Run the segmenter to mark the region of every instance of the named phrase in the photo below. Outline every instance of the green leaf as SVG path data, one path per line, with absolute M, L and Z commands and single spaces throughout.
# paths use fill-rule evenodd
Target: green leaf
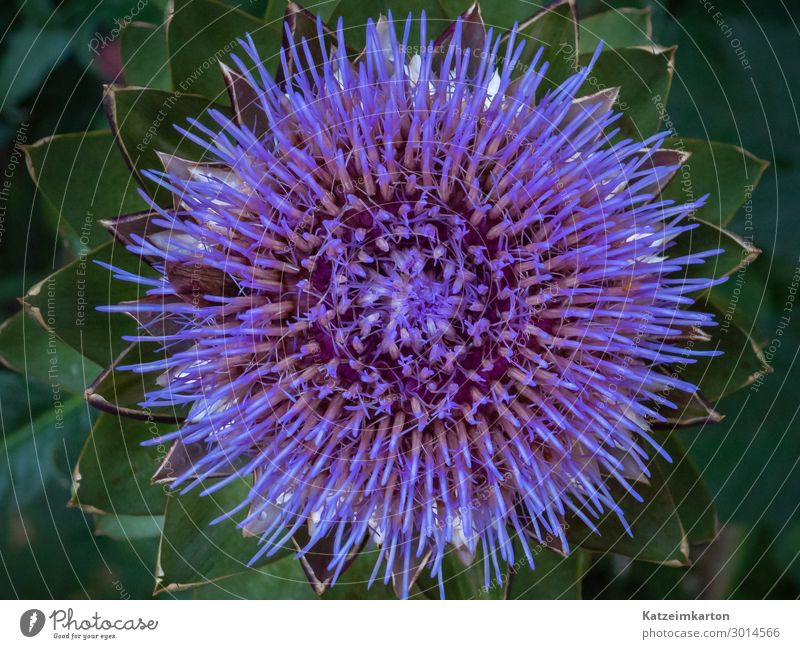
M 690 153 L 690 157 L 662 192 L 662 198 L 683 202 L 697 200 L 706 194 L 710 194 L 708 202 L 694 213 L 697 218 L 719 227 L 725 227 L 743 204 L 751 202 L 753 192 L 768 164 L 737 146 L 722 143 L 686 138 L 668 138 L 664 146 Z
M 520 25 L 519 34 L 527 42 L 520 58 L 520 64 L 515 71 L 516 76 L 522 75 L 540 48 L 545 48 L 540 63 L 546 61 L 550 64 L 543 82 L 537 92 L 541 96 L 548 90 L 557 86 L 577 71 L 578 65 L 578 27 L 573 0 L 562 0 L 548 6 L 528 21 Z
M 441 568 L 446 600 L 493 600 L 504 599 L 509 580 L 510 568 L 497 556 L 498 562 L 502 571 L 502 579 L 498 579 L 491 558 L 488 565 L 489 575 L 488 585 L 486 578 L 486 565 L 481 544 L 479 544 L 474 557 L 469 565 L 465 564 L 454 549 L 449 548 L 442 560 Z M 438 599 L 440 595 L 438 581 L 438 577 L 431 577 L 427 567 L 421 574 L 417 581 L 417 586 L 429 598 Z
M 193 594 L 196 599 L 264 599 L 268 600 L 291 599 L 319 599 L 309 584 L 298 560 L 292 555 L 258 569 L 250 569 L 245 572 L 201 587 L 195 590 Z M 367 585 L 378 556 L 378 551 L 374 550 L 361 553 L 350 567 L 340 576 L 335 585 L 327 589 L 320 599 L 329 600 L 343 600 L 396 599 L 391 584 L 383 585 L 382 572 L 369 589 Z
M 166 23 L 159 25 L 155 25 L 139 22 L 134 22 L 126 25 L 121 34 L 120 46 L 123 63 L 123 74 L 127 85 L 149 87 L 164 90 L 171 90 L 166 35 Z
M 113 273 L 95 262 L 102 261 L 131 272 L 152 276 L 153 271 L 142 262 L 114 241 L 110 241 L 70 264 L 60 269 L 31 288 L 23 299 L 23 303 L 39 324 L 48 331 L 52 331 L 62 340 L 86 357 L 104 367 L 114 360 L 128 344 L 120 337 L 137 332 L 137 323 L 127 314 L 99 312 L 96 307 L 135 299 L 139 296 L 140 288 L 137 284 L 113 278 Z
M 330 600 L 350 600 L 355 599 L 374 600 L 397 599 L 394 591 L 391 579 L 387 585 L 383 583 L 384 571 L 380 571 L 371 587 L 366 588 L 380 553 L 376 547 L 361 552 L 349 568 L 341 574 L 335 584 L 327 589 L 322 598 Z M 296 561 L 293 556 L 288 559 Z
M 716 512 L 712 498 L 697 467 L 674 433 L 661 443 L 672 459 L 672 463 L 667 462 L 662 456 L 657 461 L 668 488 L 677 507 L 681 522 L 690 543 L 698 543 L 710 541 L 716 536 L 717 530 Z
M 23 375 L 30 381 L 38 381 L 55 389 L 58 387 L 74 394 L 83 394 L 87 383 L 101 371 L 100 366 L 86 359 L 51 333 L 44 330 L 28 312 L 22 310 L 0 325 L 0 363 Z
M 531 542 L 534 565 L 532 569 L 518 539 L 514 541 L 515 562 L 510 571 L 510 579 L 506 591 L 506 599 L 546 600 L 567 599 L 581 599 L 581 585 L 584 569 L 584 556 L 580 550 L 576 550 L 566 557 Z
M 454 19 L 465 11 L 473 4 L 471 0 L 404 0 L 400 5 L 392 0 L 374 0 L 368 3 L 361 0 L 340 0 L 331 14 L 330 24 L 334 26 L 339 18 L 343 18 L 347 44 L 359 52 L 366 44 L 365 25 L 370 17 L 376 22 L 380 15 L 388 15 L 390 9 L 396 21 L 395 30 L 401 38 L 406 17 L 410 13 L 413 18 L 408 42 L 410 50 L 420 44 L 420 18 L 423 11 L 426 15 L 426 41 L 432 41 L 444 31 Z M 305 3 L 310 7 L 312 3 Z M 481 5 L 482 11 L 485 5 Z
M 721 414 L 714 410 L 704 397 L 697 392 L 689 394 L 680 390 L 675 389 L 662 395 L 678 407 L 673 409 L 655 404 L 653 408 L 659 408 L 661 414 L 666 418 L 665 422 L 654 421 L 650 423 L 653 428 L 661 430 L 672 430 L 676 428 L 689 427 L 714 423 L 718 423 L 724 418 Z
M 678 236 L 669 251 L 669 256 L 675 258 L 711 250 L 722 249 L 721 253 L 715 256 L 706 258 L 704 263 L 687 266 L 678 274 L 682 277 L 693 278 L 719 278 L 729 276 L 740 269 L 746 267 L 760 255 L 761 251 L 749 241 L 734 233 L 697 218 L 690 217 L 685 220 L 686 225 L 697 223 L 697 227 Z
M 644 46 L 651 45 L 652 33 L 652 12 L 649 7 L 642 9 L 628 7 L 607 11 L 580 19 L 580 53 L 593 53 L 602 39 L 605 48 L 616 49 L 635 46 Z
M 144 178 L 140 172 L 150 169 L 164 170 L 156 152 L 161 152 L 199 161 L 205 153 L 204 149 L 190 141 L 175 129 L 176 124 L 191 131 L 187 118 L 194 118 L 210 128 L 219 127 L 207 114 L 208 108 L 215 108 L 230 116 L 230 111 L 223 106 L 214 104 L 204 97 L 177 92 L 171 93 L 153 89 L 108 87 L 104 102 L 111 126 L 124 157 L 142 185 L 159 201 L 166 205 L 172 205 L 171 194 L 151 181 Z
M 130 541 L 157 537 L 161 534 L 164 520 L 164 516 L 119 516 L 115 514 L 95 515 L 95 536 L 106 536 L 117 541 Z
M 283 20 L 289 0 L 269 0 L 267 6 L 264 16 L 264 20 L 268 27 L 283 35 Z M 337 2 L 327 2 L 314 12 L 319 14 L 323 17 L 323 21 L 328 25 L 330 17 L 325 15 L 330 10 L 334 10 Z M 298 5 L 304 6 L 308 3 L 299 2 Z
M 615 481 L 609 480 L 608 487 L 616 503 L 621 507 L 633 535 L 628 534 L 616 514 L 607 510 L 596 524 L 600 534 L 595 533 L 574 516 L 569 522 L 567 537 L 572 547 L 605 553 L 609 552 L 623 555 L 638 560 L 659 563 L 673 566 L 688 565 L 688 542 L 675 504 L 656 463 L 651 463 L 650 484 L 638 483 L 632 486 L 643 499 L 640 503 Z
M 162 387 L 157 384 L 159 372 L 148 372 L 142 374 L 128 370 L 119 370 L 118 367 L 151 362 L 168 358 L 171 352 L 159 348 L 155 343 L 146 344 L 134 343 L 125 349 L 115 361 L 99 374 L 95 380 L 86 390 L 86 399 L 95 407 L 105 412 L 143 420 L 170 423 L 179 421 L 185 417 L 189 406 L 144 408 L 138 404 L 145 400 L 145 395 Z
M 71 30 L 53 29 L 43 29 L 37 26 L 24 26 L 12 31 L 10 22 L 4 29 L 4 50 L 0 72 L 0 88 L 4 89 L 0 110 L 7 111 L 39 87 L 41 83 L 58 65 L 60 60 L 68 54 L 72 34 Z
M 625 136 L 641 139 L 655 133 L 659 130 L 663 108 L 666 104 L 672 80 L 675 49 L 645 48 L 630 47 L 613 50 L 604 50 L 599 56 L 584 86 L 584 94 L 590 94 L 610 88 L 620 87 L 620 95 L 615 107 L 623 113 L 626 119 L 617 123 Z M 590 61 L 592 54 L 581 54 L 580 59 L 581 65 L 587 65 Z
M 108 233 L 97 223 L 98 219 L 110 218 L 144 209 L 146 205 L 138 193 L 136 183 L 115 146 L 113 137 L 109 131 L 91 131 L 84 133 L 57 135 L 42 139 L 25 149 L 30 173 L 38 188 L 79 238 L 83 249 L 90 249 L 108 240 Z
M 142 443 L 169 432 L 170 426 L 101 414 L 86 441 L 73 474 L 73 494 L 70 504 L 95 513 L 108 513 L 128 515 L 150 515 L 164 513 L 167 497 L 164 486 L 151 484 L 150 480 L 167 451 L 167 445 L 142 446 Z
M 687 364 L 680 373 L 680 378 L 698 386 L 703 395 L 713 402 L 751 384 L 764 374 L 773 371 L 765 359 L 761 349 L 754 339 L 752 332 L 745 330 L 733 317 L 733 310 L 723 310 L 718 308 L 707 295 L 705 301 L 696 303 L 695 310 L 708 312 L 714 315 L 719 326 L 707 330 L 714 337 L 709 341 L 698 341 L 692 344 L 692 349 L 723 352 L 719 356 L 698 358 L 696 362 Z
M 186 494 L 169 496 L 167 503 L 164 528 L 159 551 L 159 565 L 160 575 L 157 591 L 175 591 L 190 588 L 247 571 L 247 564 L 260 547 L 256 537 L 245 537 L 235 523 L 243 517 L 238 517 L 234 520 L 224 520 L 214 525 L 208 524 L 232 509 L 246 498 L 251 485 L 243 480 L 237 480 L 206 496 L 201 496 L 202 487 L 196 488 Z M 254 567 L 259 567 L 275 561 L 293 550 L 286 548 L 272 557 L 261 559 Z M 208 487 L 215 483 L 210 480 L 203 486 Z
M 263 17 L 268 10 L 268 5 L 270 4 L 270 0 L 224 0 L 225 4 L 235 7 L 247 13 L 257 17 Z
M 499 30 L 508 30 L 512 28 L 515 22 L 523 23 L 547 3 L 543 0 L 523 0 L 512 2 L 499 2 L 495 0 L 480 0 L 481 11 L 487 26 L 495 28 L 495 35 Z M 447 1 L 442 4 L 448 5 Z
M 183 92 L 190 92 L 208 97 L 217 102 L 228 104 L 228 98 L 219 67 L 219 62 L 231 64 L 231 54 L 236 53 L 246 64 L 249 60 L 237 41 L 250 34 L 257 48 L 262 62 L 272 71 L 276 70 L 282 41 L 280 36 L 263 21 L 230 6 L 215 0 L 174 0 L 172 13 L 168 16 L 167 29 L 167 39 L 172 87 Z
M 297 559 L 293 557 L 286 557 L 259 570 L 251 569 L 231 577 L 196 588 L 192 594 L 194 599 L 202 600 L 209 599 L 287 600 L 314 600 L 319 599 L 309 585 Z
M 277 31 L 283 36 L 283 20 L 290 0 L 269 0 L 264 16 L 264 20 L 270 28 Z M 342 0 L 326 0 L 323 2 L 316 2 L 313 0 L 306 0 L 294 3 L 300 6 L 306 8 L 315 15 L 319 15 L 326 25 L 332 25 L 331 17 Z
M 60 393 L 54 393 L 52 402 L 45 412 L 13 431 L 6 431 L 0 442 L 0 502 L 14 501 L 20 508 L 37 498 L 51 481 L 68 481 L 69 464 L 77 453 L 77 448 L 84 433 L 90 428 L 91 420 L 89 410 L 82 398 L 76 397 L 66 401 Z
M 52 406 L 53 396 L 51 388 L 39 385 L 34 382 L 29 382 L 20 374 L 0 368 L 0 419 L 0 430 L 3 435 L 9 435 L 14 431 L 28 424 L 32 419 Z M 18 396 L 24 394 L 24 399 Z

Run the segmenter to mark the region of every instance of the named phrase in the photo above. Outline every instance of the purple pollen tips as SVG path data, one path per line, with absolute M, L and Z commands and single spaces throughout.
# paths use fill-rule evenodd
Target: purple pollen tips
M 442 557 L 453 549 L 466 560 L 481 551 L 488 565 L 515 561 L 512 540 L 569 549 L 563 523 L 575 516 L 590 526 L 609 511 L 624 517 L 608 485 L 615 481 L 634 494 L 656 443 L 649 430 L 672 391 L 694 392 L 694 387 L 675 378 L 669 364 L 692 362 L 692 352 L 674 341 L 713 322 L 707 314 L 685 310 L 686 294 L 714 283 L 683 279 L 685 266 L 704 262 L 706 253 L 672 258 L 669 252 L 696 204 L 675 205 L 658 197 L 683 160 L 679 152 L 660 149 L 665 133 L 638 142 L 614 139 L 615 91 L 585 95 L 586 67 L 546 94 L 539 91 L 547 63 L 518 67 L 519 37 L 495 38 L 477 23 L 458 22 L 440 41 L 407 58 L 410 19 L 402 42 L 387 19 L 367 25 L 367 49 L 354 60 L 347 59 L 342 30 L 289 44 L 278 79 L 269 76 L 249 38 L 242 46 L 253 60 L 224 71 L 236 118 L 211 113 L 219 128 L 191 132 L 208 153 L 201 163 L 163 155 L 164 170 L 149 175 L 175 196 L 173 209 L 155 206 L 145 234 L 128 233 L 127 245 L 162 273 L 138 305 L 143 337 L 169 350 L 166 359 L 132 368 L 158 374 L 158 385 L 143 405 L 189 406 L 189 415 L 172 437 L 181 470 L 170 475 L 174 487 L 217 490 L 244 476 L 253 484 L 249 497 L 235 510 L 243 533 L 260 538 L 259 558 L 294 542 L 304 566 L 326 585 L 335 581 L 366 543 L 380 549 L 373 579 L 392 580 L 403 597 L 424 568 L 442 581 Z M 475 60 L 474 48 L 494 55 Z

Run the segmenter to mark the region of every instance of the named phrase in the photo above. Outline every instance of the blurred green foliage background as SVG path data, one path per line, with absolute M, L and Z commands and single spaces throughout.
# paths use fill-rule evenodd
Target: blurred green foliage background
M 676 71 L 668 111 L 680 135 L 736 143 L 771 163 L 753 200 L 754 242 L 766 252 L 747 270 L 737 313 L 758 324 L 766 340 L 776 338 L 792 275 L 800 263 L 800 128 L 796 100 L 800 98 L 799 3 L 685 0 L 667 2 L 578 0 L 582 15 L 620 6 L 652 6 L 655 42 L 678 45 Z M 699 437 L 691 430 L 682 436 L 714 494 L 722 527 L 719 540 L 689 569 L 664 568 L 608 557 L 591 564 L 584 583 L 584 597 L 622 598 L 709 597 L 797 597 L 800 592 L 800 497 L 800 428 L 797 424 L 799 374 L 796 361 L 800 342 L 800 314 L 781 333 L 782 344 L 772 359 L 775 369 L 758 391 L 746 390 L 724 400 L 718 407 L 728 418 Z M 9 188 L 0 198 L 0 321 L 20 308 L 16 297 L 70 258 L 56 231 L 57 215 L 36 194 L 19 147 L 51 134 L 105 127 L 105 117 L 100 107 L 102 84 L 113 81 L 120 66 L 116 47 L 103 48 L 99 57 L 90 50 L 92 39 L 109 34 L 136 3 L 129 0 L 69 0 L 6 0 L 0 7 L 4 30 L 0 39 L 0 167 Z M 53 429 L 50 388 L 0 368 L 0 562 L 0 598 L 148 597 L 152 591 L 156 540 L 116 541 L 95 534 L 91 516 L 64 506 L 69 497 L 70 473 L 92 416 L 78 394 L 71 397 L 63 431 Z M 149 0 L 136 20 L 159 22 L 166 0 Z M 246 2 L 245 10 L 263 15 L 267 2 Z M 35 439 L 29 422 L 40 418 Z M 743 226 L 741 212 L 731 229 Z M 8 478 L 11 466 L 22 480 Z M 745 50 L 747 66 L 735 49 Z

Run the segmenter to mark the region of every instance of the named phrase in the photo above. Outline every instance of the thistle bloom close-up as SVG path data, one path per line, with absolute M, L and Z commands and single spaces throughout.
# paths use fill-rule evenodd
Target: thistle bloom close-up
M 123 14 L 114 33 L 103 29 L 104 13 L 80 29 L 94 28 L 86 70 L 55 121 L 39 117 L 39 104 L 56 95 L 48 81 L 30 98 L 31 125 L 17 131 L 9 172 L 27 161 L 32 245 L 26 243 L 16 310 L 0 327 L 0 363 L 25 376 L 26 412 L 0 393 L 0 414 L 10 479 L 0 475 L 0 522 L 3 498 L 18 503 L 9 543 L 50 539 L 54 556 L 13 554 L 0 538 L 0 559 L 16 589 L 24 566 L 33 565 L 49 587 L 66 565 L 77 582 L 51 596 L 282 599 L 636 599 L 767 598 L 794 592 L 786 557 L 796 555 L 785 497 L 794 458 L 780 432 L 795 420 L 772 399 L 773 369 L 790 372 L 792 310 L 800 276 L 786 237 L 767 230 L 779 198 L 755 189 L 768 164 L 745 150 L 771 151 L 779 164 L 797 154 L 767 139 L 755 107 L 778 102 L 775 85 L 731 98 L 714 85 L 718 78 L 737 83 L 767 56 L 744 43 L 758 40 L 731 16 L 714 34 L 705 8 L 603 8 L 592 0 L 549 3 L 393 0 L 373 6 L 354 0 L 321 3 L 155 0 Z M 30 476 L 40 475 L 49 528 L 24 509 L 38 497 Z M 0 210 L 26 198 L 0 189 Z M 52 135 L 63 123 L 93 130 Z M 8 237 L 0 211 L 0 245 Z M 715 65 L 727 49 L 731 66 Z
M 710 314 L 681 308 L 694 303 L 689 293 L 712 286 L 713 280 L 685 278 L 684 268 L 720 251 L 671 255 L 672 240 L 693 227 L 685 218 L 701 204 L 658 199 L 659 190 L 680 166 L 680 153 L 662 147 L 667 132 L 640 139 L 618 138 L 614 90 L 579 96 L 595 59 L 557 86 L 540 93 L 549 64 L 539 56 L 518 73 L 519 56 L 526 45 L 514 29 L 501 39 L 468 16 L 435 42 L 426 40 L 426 21 L 404 21 L 398 39 L 391 17 L 366 25 L 366 49 L 354 63 L 348 61 L 341 22 L 329 48 L 320 20 L 314 42 L 290 40 L 277 81 L 266 70 L 251 39 L 241 44 L 250 59 L 224 70 L 235 114 L 209 110 L 217 127 L 180 132 L 208 152 L 203 162 L 162 155 L 164 170 L 146 174 L 175 197 L 173 210 L 152 202 L 147 235 L 131 232 L 129 247 L 161 273 L 156 279 L 117 275 L 149 287 L 141 302 L 115 307 L 138 315 L 143 331 L 128 340 L 160 344 L 166 357 L 120 369 L 161 373 L 143 406 L 189 406 L 180 428 L 154 440 L 197 449 L 187 469 L 174 472 L 172 487 L 199 488 L 211 476 L 229 476 L 203 491 L 210 494 L 243 476 L 253 476 L 250 493 L 222 519 L 246 508 L 238 525 L 262 544 L 253 559 L 278 553 L 300 532 L 300 560 L 324 542 L 332 583 L 367 542 L 380 549 L 371 579 L 391 580 L 402 597 L 426 565 L 444 593 L 441 564 L 449 545 L 468 559 L 482 552 L 487 583 L 515 560 L 514 537 L 533 569 L 532 542 L 570 551 L 563 521 L 573 515 L 590 527 L 608 513 L 627 522 L 608 486 L 611 479 L 640 500 L 635 483 L 649 476 L 648 458 L 663 451 L 648 422 L 666 420 L 657 407 L 675 408 L 670 392 L 695 393 L 695 385 L 669 375 L 668 367 L 704 355 L 675 343 L 698 328 L 715 324 Z M 409 35 L 418 27 L 421 52 L 407 58 Z

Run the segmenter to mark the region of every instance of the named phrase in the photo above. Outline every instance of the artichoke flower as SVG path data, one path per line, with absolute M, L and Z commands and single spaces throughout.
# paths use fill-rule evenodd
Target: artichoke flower
M 335 28 L 294 3 L 274 25 L 210 0 L 172 3 L 163 26 L 129 25 L 122 43 L 127 85 L 108 86 L 104 100 L 111 131 L 50 138 L 29 148 L 29 164 L 41 190 L 64 214 L 77 259 L 24 296 L 25 313 L 85 357 L 84 376 L 100 365 L 84 396 L 100 413 L 73 474 L 73 505 L 117 522 L 125 534 L 161 534 L 156 591 L 241 582 L 261 597 L 532 597 L 577 595 L 585 556 L 606 551 L 670 565 L 687 565 L 690 543 L 709 540 L 716 532 L 713 504 L 673 432 L 678 427 L 718 422 L 717 400 L 769 370 L 757 345 L 714 303 L 714 287 L 745 267 L 760 251 L 724 227 L 764 169 L 760 161 L 732 146 L 682 139 L 664 125 L 675 50 L 651 44 L 647 12 L 600 14 L 579 25 L 572 2 L 558 1 L 525 20 L 493 25 L 475 3 L 442 20 L 422 14 L 398 20 L 341 2 Z M 48 156 L 64 156 L 96 185 L 91 192 L 49 170 Z M 743 182 L 712 183 L 714 164 L 738 160 Z

